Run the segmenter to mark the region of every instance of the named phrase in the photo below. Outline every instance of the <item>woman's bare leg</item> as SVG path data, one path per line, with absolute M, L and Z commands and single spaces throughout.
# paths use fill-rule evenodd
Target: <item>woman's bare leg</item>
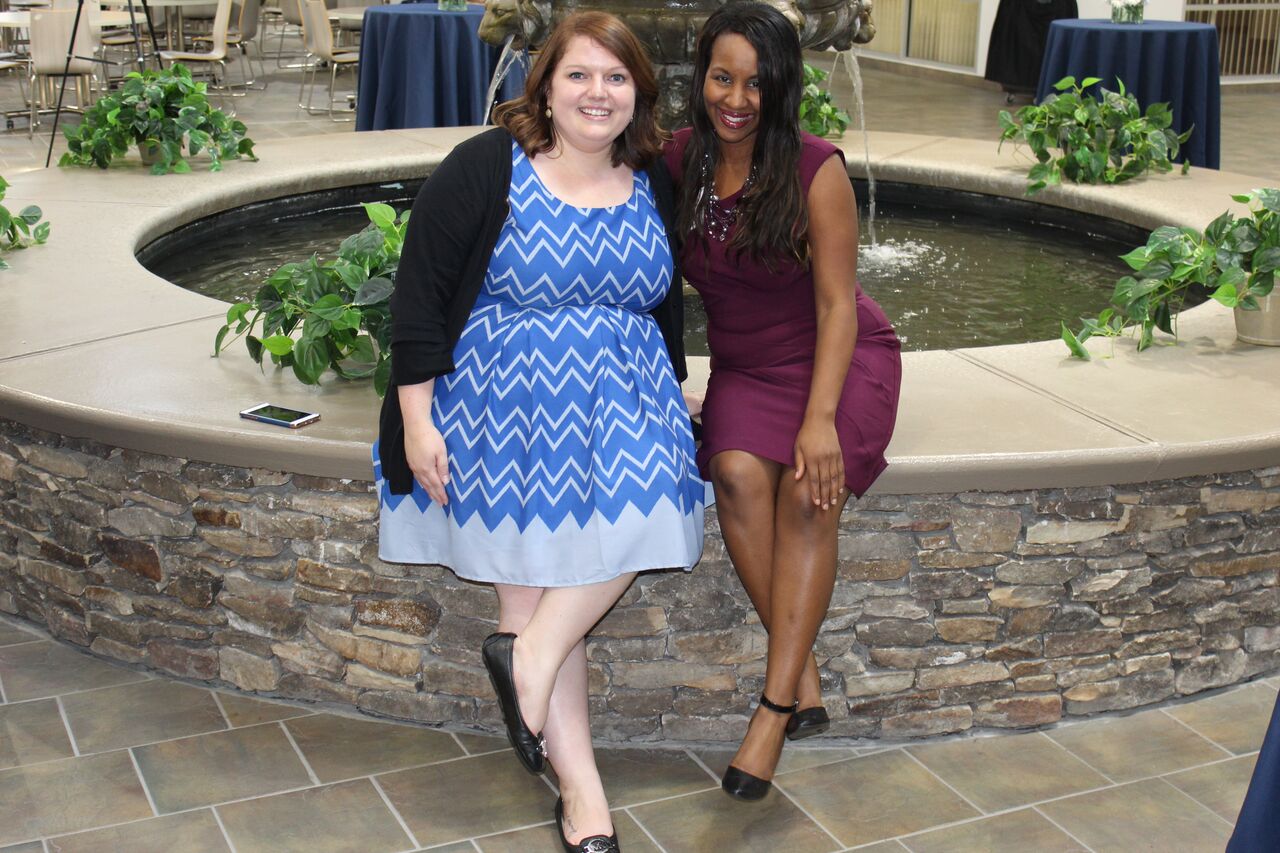
M 608 805 L 594 757 L 589 723 L 587 662 L 584 637 L 588 630 L 608 611 L 633 580 L 633 573 L 606 582 L 576 587 L 540 589 L 499 585 L 500 613 L 499 630 L 518 634 L 514 649 L 514 669 L 521 710 L 529 729 L 545 734 L 549 759 L 556 771 L 565 805 L 565 833 L 572 843 L 588 836 L 613 833 Z
M 734 567 L 766 630 L 771 630 L 778 490 L 784 467 L 779 463 L 742 451 L 729 450 L 716 454 L 709 463 L 716 492 L 716 506 L 722 535 Z M 816 663 L 811 654 L 796 689 L 801 709 L 822 705 L 820 679 Z
M 844 500 L 826 510 L 813 506 L 807 484 L 794 480 L 794 469 L 787 468 L 779 480 L 776 506 L 772 580 L 770 591 L 770 624 L 765 693 L 774 702 L 785 705 L 795 700 L 797 686 L 804 671 L 812 664 L 811 650 L 830 603 L 835 577 L 838 526 Z M 744 741 L 731 764 L 758 778 L 771 779 L 779 757 L 788 716 L 757 707 Z

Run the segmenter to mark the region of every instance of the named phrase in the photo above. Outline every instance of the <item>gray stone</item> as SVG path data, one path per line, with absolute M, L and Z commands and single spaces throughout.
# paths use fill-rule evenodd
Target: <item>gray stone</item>
M 975 662 L 961 665 L 922 670 L 917 677 L 917 688 L 924 690 L 945 687 L 954 687 L 1002 680 L 1010 676 L 1007 667 L 999 663 Z
M 973 710 L 966 705 L 908 712 L 884 719 L 881 725 L 881 734 L 886 737 L 921 737 L 951 733 L 967 730 L 973 726 Z
M 313 643 L 292 641 L 272 643 L 271 650 L 280 660 L 285 669 L 309 675 L 340 678 L 345 668 L 345 662 L 340 656 L 326 648 Z
M 146 507 L 134 506 L 111 509 L 107 513 L 108 523 L 126 537 L 136 537 L 153 536 L 183 538 L 191 535 L 196 528 L 194 520 L 166 515 Z
M 737 686 L 733 672 L 729 667 L 694 664 L 674 661 L 650 661 L 646 662 L 616 662 L 609 667 L 613 684 L 619 687 L 644 690 L 673 686 L 684 686 L 709 691 L 733 690 Z
M 1086 569 L 1085 560 L 1069 558 L 1053 558 L 1037 560 L 1020 560 L 1007 562 L 997 568 L 995 574 L 997 580 L 1008 584 L 1060 585 L 1075 578 Z
M 1044 639 L 1045 647 L 1045 656 L 1051 658 L 1085 654 L 1119 648 L 1123 641 L 1121 631 L 1114 629 L 1097 629 L 1091 630 L 1047 634 Z
M 1186 695 L 1234 683 L 1242 679 L 1246 669 L 1246 656 L 1244 652 L 1237 649 L 1198 656 L 1179 667 L 1176 680 L 1176 689 L 1181 694 Z
M 762 630 L 739 629 L 731 632 L 689 633 L 673 634 L 670 638 L 671 655 L 677 659 L 694 663 L 717 664 L 737 664 L 764 658 L 768 645 L 768 635 Z
M 929 623 L 897 619 L 885 619 L 860 623 L 857 628 L 858 641 L 866 645 L 881 646 L 922 646 L 937 636 L 934 627 Z
M 649 636 L 665 632 L 668 626 L 665 611 L 660 607 L 627 607 L 613 609 L 592 631 L 593 635 L 614 638 Z
M 275 660 L 261 658 L 233 647 L 224 647 L 219 650 L 219 674 L 222 679 L 246 691 L 273 691 L 278 686 L 280 678 L 279 666 Z
M 1174 674 L 1171 670 L 1140 673 L 1103 682 L 1078 685 L 1066 691 L 1063 695 L 1067 702 L 1066 709 L 1069 714 L 1090 714 L 1102 711 L 1118 710 L 1150 704 L 1166 699 L 1174 693 Z
M 354 702 L 362 711 L 399 719 L 415 721 L 432 725 L 459 724 L 473 724 L 478 720 L 477 707 L 474 700 L 400 691 L 363 691 Z
M 200 538 L 217 548 L 239 556 L 250 557 L 273 557 L 279 555 L 285 548 L 285 541 L 276 539 L 264 539 L 249 535 L 239 529 L 201 527 L 197 531 Z
M 364 666 L 358 663 L 352 663 L 347 666 L 344 682 L 356 688 L 383 691 L 399 691 L 415 693 L 422 688 L 422 681 L 420 676 L 402 677 L 390 675 L 383 671 Z
M 889 695 L 911 688 L 914 684 L 916 676 L 914 672 L 885 672 L 883 673 L 868 673 L 864 675 L 847 677 L 845 681 L 845 695 L 851 698 L 860 697 Z
M 1087 579 L 1083 578 L 1070 582 L 1072 598 L 1081 601 L 1099 601 L 1115 599 L 1132 594 L 1152 584 L 1152 574 L 1150 568 L 1145 567 L 1129 570 L 1119 570 L 1097 575 Z
M 964 643 L 994 640 L 1004 623 L 1001 618 L 986 616 L 941 618 L 936 620 L 937 633 L 944 641 L 955 643 Z
M 994 587 L 988 594 L 989 599 L 994 607 L 998 609 L 1021 609 L 1041 607 L 1056 603 L 1062 595 L 1061 587 L 1031 586 Z
M 1056 694 L 1021 696 L 994 700 L 980 703 L 975 709 L 974 724 L 1006 728 L 1017 728 L 1041 726 L 1056 722 L 1061 719 L 1063 711 L 1062 698 Z
M 217 678 L 220 672 L 219 653 L 216 649 L 192 647 L 169 641 L 153 639 L 146 644 L 147 658 L 153 666 L 180 677 L 201 680 L 211 680 Z

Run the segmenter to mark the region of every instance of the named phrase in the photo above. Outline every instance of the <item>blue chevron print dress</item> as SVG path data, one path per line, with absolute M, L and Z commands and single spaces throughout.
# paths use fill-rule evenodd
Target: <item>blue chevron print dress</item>
M 544 587 L 597 583 L 637 570 L 693 566 L 702 551 L 704 487 L 697 470 L 688 414 L 658 327 L 646 311 L 659 304 L 673 282 L 670 248 L 645 174 L 636 172 L 630 201 L 611 208 L 578 208 L 560 201 L 545 188 L 520 148 L 514 144 L 509 210 L 480 294 L 454 352 L 455 371 L 436 380 L 432 419 L 444 437 L 449 456 L 448 504 L 436 505 L 417 482 L 411 495 L 393 495 L 381 481 L 380 556 L 387 561 L 444 565 L 469 580 Z

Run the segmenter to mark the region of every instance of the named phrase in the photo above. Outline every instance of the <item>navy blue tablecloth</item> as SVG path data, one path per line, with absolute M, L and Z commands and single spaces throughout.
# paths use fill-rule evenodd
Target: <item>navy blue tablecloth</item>
M 1280 698 L 1272 716 L 1233 835 L 1226 849 L 1227 853 L 1274 853 L 1280 849 Z
M 361 131 L 404 128 L 484 125 L 490 105 L 484 103 L 490 80 L 501 51 L 479 39 L 477 32 L 484 7 L 470 4 L 465 12 L 440 11 L 434 3 L 407 3 L 399 5 L 370 7 L 365 13 L 362 26 L 356 129 Z M 521 94 L 526 74 L 518 62 L 500 86 L 497 100 L 506 100 Z
M 1118 77 L 1144 108 L 1156 102 L 1168 102 L 1173 112 L 1173 129 L 1180 133 L 1193 125 L 1194 131 L 1182 150 L 1182 158 L 1199 167 L 1218 168 L 1220 160 L 1220 99 L 1218 37 L 1216 28 L 1207 24 L 1166 21 L 1147 21 L 1141 24 L 1116 24 L 1100 20 L 1056 20 L 1050 26 L 1036 97 L 1037 102 L 1056 91 L 1052 86 L 1063 77 L 1100 77 L 1104 87 L 1116 92 Z

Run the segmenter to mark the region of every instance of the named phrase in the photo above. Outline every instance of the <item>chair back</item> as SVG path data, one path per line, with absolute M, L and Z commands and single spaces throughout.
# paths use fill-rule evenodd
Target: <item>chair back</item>
M 305 20 L 303 24 L 304 36 L 307 52 L 327 61 L 333 58 L 332 33 L 328 17 L 328 9 L 323 0 L 300 0 L 305 4 L 304 9 Z
M 227 51 L 227 35 L 230 24 L 232 0 L 217 0 L 210 39 L 211 47 L 209 58 L 214 59 L 225 56 Z
M 92 56 L 97 52 L 99 41 L 90 25 L 89 14 L 82 14 L 72 44 L 72 31 L 76 13 L 74 9 L 32 9 L 29 32 L 32 73 L 39 75 L 62 75 L 66 63 L 69 44 L 73 56 L 68 73 L 72 75 L 91 75 L 96 69 L 96 64 L 89 60 L 78 58 Z
M 300 6 L 301 0 L 280 0 L 280 7 L 284 21 L 289 24 L 302 27 L 303 21 L 302 11 Z
M 242 43 L 252 41 L 257 37 L 261 15 L 261 0 L 245 0 L 240 6 L 240 12 L 237 27 Z

